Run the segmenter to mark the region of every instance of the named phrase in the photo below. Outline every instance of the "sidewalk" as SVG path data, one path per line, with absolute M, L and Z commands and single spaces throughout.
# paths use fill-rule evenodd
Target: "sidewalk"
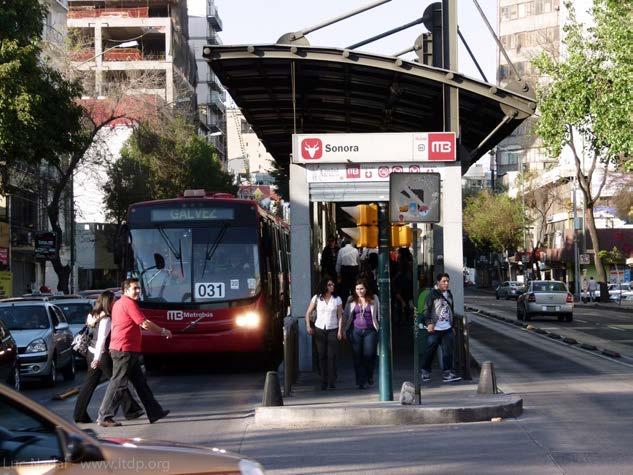
M 522 412 L 522 400 L 520 396 L 510 394 L 478 395 L 477 390 L 479 371 L 473 368 L 473 380 L 445 384 L 441 382 L 441 370 L 434 368 L 431 382 L 423 383 L 421 393 L 422 405 L 400 405 L 399 399 L 402 383 L 406 381 L 413 383 L 412 330 L 396 327 L 392 338 L 394 351 L 393 366 L 393 401 L 379 402 L 378 364 L 376 368 L 376 384 L 363 390 L 356 388 L 350 345 L 346 343 L 341 344 L 339 354 L 337 388 L 332 390 L 320 390 L 320 378 L 316 372 L 302 373 L 290 396 L 284 398 L 284 407 L 257 407 L 255 414 L 255 424 L 271 428 L 392 425 L 435 424 L 488 421 L 494 418 L 518 417 Z

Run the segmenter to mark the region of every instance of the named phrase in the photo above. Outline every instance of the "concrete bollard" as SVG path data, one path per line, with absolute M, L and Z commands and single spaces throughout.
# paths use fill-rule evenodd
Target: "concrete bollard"
M 269 371 L 266 375 L 263 398 L 262 405 L 263 407 L 278 406 L 283 406 L 283 401 L 282 394 L 277 372 Z
M 493 363 L 490 361 L 485 361 L 482 365 L 480 375 L 478 387 L 477 392 L 479 394 L 496 394 L 499 392 L 497 386 Z
M 409 382 L 404 382 L 401 389 L 399 402 L 403 405 L 411 405 L 415 404 L 415 387 L 413 383 Z

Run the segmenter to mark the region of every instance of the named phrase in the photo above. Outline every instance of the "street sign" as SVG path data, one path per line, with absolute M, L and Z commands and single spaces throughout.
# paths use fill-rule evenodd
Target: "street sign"
M 440 221 L 440 173 L 391 173 L 390 178 L 390 221 L 400 223 L 436 223 Z
M 424 165 L 413 163 L 351 163 L 343 164 L 331 163 L 329 164 L 312 164 L 306 165 L 306 175 L 308 183 L 335 183 L 344 182 L 348 183 L 365 182 L 389 182 L 389 176 L 393 173 L 404 173 L 437 172 L 441 173 L 444 167 L 428 167 Z
M 57 254 L 56 243 L 56 237 L 55 233 L 51 232 L 38 232 L 34 234 L 34 256 L 36 260 L 48 260 L 53 258 Z
M 582 265 L 589 265 L 590 263 L 590 255 L 586 253 L 584 253 L 579 255 L 579 263 Z
M 298 164 L 347 163 L 406 162 L 454 162 L 456 158 L 456 139 L 454 132 L 420 132 L 410 133 L 325 134 L 292 134 L 292 162 Z

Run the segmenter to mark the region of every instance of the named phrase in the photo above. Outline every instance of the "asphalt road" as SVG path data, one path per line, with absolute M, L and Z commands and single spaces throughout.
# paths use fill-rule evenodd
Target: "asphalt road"
M 273 474 L 317 473 L 378 473 L 382 474 L 427 473 L 615 474 L 633 472 L 633 436 L 630 403 L 633 398 L 633 366 L 627 362 L 628 355 L 619 359 L 576 348 L 505 322 L 469 315 L 471 352 L 480 361 L 494 361 L 499 386 L 504 392 L 520 394 L 524 400 L 524 415 L 499 422 L 449 425 L 321 428 L 276 430 L 254 427 L 253 410 L 260 403 L 265 372 L 262 368 L 238 369 L 234 361 L 217 361 L 212 370 L 192 370 L 182 363 L 150 375 L 149 381 L 160 402 L 172 412 L 168 418 L 150 426 L 145 419 L 124 423 L 124 427 L 107 429 L 85 424 L 102 436 L 146 437 L 221 447 L 257 459 Z M 632 317 L 578 308 L 573 324 L 537 319 L 534 325 L 589 338 L 593 336 L 608 344 L 630 348 L 626 319 Z M 467 303 L 512 317 L 515 303 L 494 300 L 494 295 L 467 295 Z M 48 407 L 70 419 L 74 400 L 49 402 Z M 94 416 L 104 390 L 99 387 L 89 411 Z M 617 342 L 608 341 L 609 335 L 619 336 Z M 595 328 L 605 333 L 597 338 Z

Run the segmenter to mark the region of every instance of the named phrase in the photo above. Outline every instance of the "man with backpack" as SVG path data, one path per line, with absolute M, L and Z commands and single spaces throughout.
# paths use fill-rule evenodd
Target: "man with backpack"
M 441 273 L 437 276 L 435 288 L 431 289 L 426 299 L 424 313 L 424 322 L 428 334 L 425 351 L 422 358 L 421 367 L 421 373 L 422 381 L 429 381 L 431 376 L 431 365 L 438 347 L 442 348 L 442 358 L 443 382 L 448 383 L 462 380 L 459 376 L 455 375 L 452 370 L 452 361 L 454 341 L 452 323 L 454 314 L 452 293 L 448 288 L 450 279 L 448 273 Z

